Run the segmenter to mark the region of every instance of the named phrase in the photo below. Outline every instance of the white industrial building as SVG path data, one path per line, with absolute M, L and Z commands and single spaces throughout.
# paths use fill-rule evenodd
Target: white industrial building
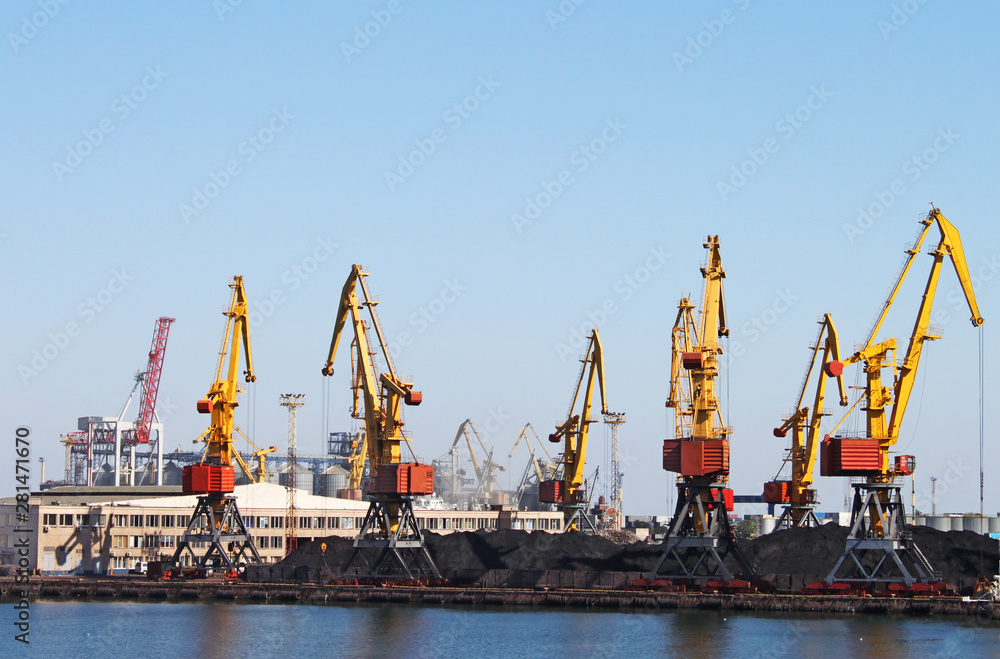
M 171 558 L 197 502 L 197 495 L 183 495 L 179 486 L 123 487 L 75 487 L 67 486 L 31 494 L 28 524 L 17 524 L 16 505 L 12 497 L 0 499 L 0 563 L 16 564 L 15 542 L 24 535 L 15 531 L 20 526 L 31 529 L 30 569 L 38 569 L 43 573 L 105 573 L 128 569 L 141 562 Z M 287 488 L 269 482 L 236 486 L 234 493 L 243 517 L 264 562 L 278 563 L 285 555 Z M 562 512 L 498 510 L 467 511 L 415 509 L 415 513 L 419 527 L 438 533 L 503 528 L 550 531 L 561 531 Z M 299 543 L 333 535 L 352 537 L 362 525 L 369 503 L 297 492 L 295 501 Z

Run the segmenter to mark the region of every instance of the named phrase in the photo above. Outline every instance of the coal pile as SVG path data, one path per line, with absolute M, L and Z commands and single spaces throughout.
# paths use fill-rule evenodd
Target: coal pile
M 332 536 L 300 544 L 299 547 L 276 565 L 281 566 L 303 566 L 331 571 L 336 574 L 346 561 L 353 547 L 353 538 Z M 325 551 L 322 549 L 325 543 Z
M 802 576 L 826 576 L 834 567 L 844 551 L 849 529 L 835 524 L 828 524 L 815 528 L 796 528 L 779 531 L 739 543 L 740 548 L 759 574 L 780 574 Z
M 557 570 L 591 570 L 606 571 L 619 569 L 615 560 L 621 549 L 616 543 L 603 537 L 576 533 L 563 534 L 533 533 L 511 530 L 481 531 L 441 535 L 426 533 L 428 550 L 441 571 L 488 569 Z
M 962 577 L 971 578 L 982 576 L 991 576 L 997 573 L 1000 554 L 997 540 L 969 531 L 941 531 L 925 526 L 908 527 L 913 533 L 913 540 L 928 560 L 934 570 L 941 573 L 943 580 L 950 582 Z
M 425 532 L 428 550 L 437 566 L 446 576 L 458 572 L 500 570 L 554 570 L 621 572 L 650 572 L 662 556 L 663 546 L 639 541 L 622 546 L 604 537 L 577 533 L 558 534 L 507 530 L 451 533 L 443 535 Z M 823 578 L 832 570 L 845 549 L 848 529 L 833 523 L 816 528 L 790 529 L 739 542 L 740 549 L 759 575 L 789 575 Z M 966 530 L 943 532 L 929 527 L 910 527 L 916 544 L 945 581 L 996 574 L 998 562 L 998 542 Z M 303 566 L 336 572 L 346 560 L 352 548 L 352 538 L 330 537 L 304 544 L 277 565 L 289 567 Z M 730 557 L 725 563 L 734 571 L 737 567 Z M 321 543 L 326 543 L 326 552 L 322 551 Z

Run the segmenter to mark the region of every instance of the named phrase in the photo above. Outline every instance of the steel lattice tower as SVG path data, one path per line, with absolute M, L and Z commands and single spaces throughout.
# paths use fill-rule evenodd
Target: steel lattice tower
M 609 518 L 608 527 L 614 530 L 621 530 L 625 524 L 622 509 L 622 476 L 620 464 L 619 439 L 619 427 L 626 422 L 626 415 L 622 413 L 611 413 L 604 415 L 604 422 L 610 427 L 612 436 L 611 459 L 611 488 Z
M 296 417 L 297 409 L 305 405 L 305 394 L 287 394 L 281 396 L 279 400 L 280 405 L 286 407 L 289 413 L 288 434 L 287 486 L 287 502 L 285 522 L 286 534 L 285 553 L 286 557 L 297 548 L 297 536 L 298 518 L 295 504 L 297 459 L 296 458 Z

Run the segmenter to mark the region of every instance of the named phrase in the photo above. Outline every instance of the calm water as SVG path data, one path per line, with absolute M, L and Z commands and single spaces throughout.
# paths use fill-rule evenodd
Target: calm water
M 692 611 L 649 613 L 594 612 L 381 606 L 343 606 L 34 602 L 31 607 L 31 648 L 12 641 L 11 624 L 0 642 L 0 657 L 102 657 L 112 659 L 152 657 L 258 658 L 357 657 L 559 657 L 672 656 L 695 657 L 877 657 L 887 659 L 898 657 L 960 657 L 964 659 L 1000 656 L 1000 628 L 940 618 L 845 617 L 815 616 L 784 617 Z M 3 602 L 8 622 L 13 618 L 11 604 Z

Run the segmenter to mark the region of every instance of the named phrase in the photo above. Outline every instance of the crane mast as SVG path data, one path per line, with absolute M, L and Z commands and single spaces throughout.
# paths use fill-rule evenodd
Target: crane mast
M 764 499 L 766 503 L 781 503 L 786 504 L 774 530 L 779 530 L 792 527 L 820 526 L 813 509 L 817 501 L 816 490 L 811 488 L 822 417 L 830 415 L 823 412 L 825 397 L 826 377 L 836 377 L 842 407 L 848 404 L 843 381 L 837 334 L 831 315 L 827 313 L 819 323 L 820 327 L 816 340 L 811 347 L 812 356 L 803 381 L 795 410 L 773 434 L 777 437 L 784 437 L 792 431 L 792 444 L 785 462 L 791 462 L 791 478 L 788 482 L 775 480 L 764 484 Z M 822 372 L 817 379 L 816 390 L 810 416 L 810 407 L 803 404 L 813 370 L 818 360 L 822 367 Z
M 198 503 L 172 559 L 175 565 L 187 550 L 200 567 L 222 565 L 233 571 L 242 562 L 262 562 L 238 509 L 233 491 L 235 483 L 234 460 L 252 483 L 258 479 L 235 448 L 234 410 L 238 406 L 240 359 L 241 346 L 247 363 L 242 376 L 247 383 L 255 382 L 250 344 L 247 300 L 242 276 L 235 276 L 229 286 L 233 289 L 229 310 L 224 312 L 227 321 L 217 364 L 215 380 L 204 399 L 197 401 L 197 412 L 211 415 L 210 425 L 195 442 L 204 441 L 206 445 L 200 464 L 183 467 L 183 493 L 198 494 Z M 208 544 L 207 552 L 199 558 L 194 551 L 194 544 Z
M 322 370 L 323 375 L 331 377 L 338 347 L 349 321 L 354 339 L 352 386 L 354 391 L 352 417 L 364 421 L 367 456 L 371 476 L 368 490 L 370 506 L 363 525 L 355 539 L 353 549 L 341 573 L 365 577 L 400 578 L 440 577 L 439 573 L 426 549 L 412 509 L 412 496 L 434 493 L 434 473 L 432 465 L 403 461 L 402 446 L 410 441 L 403 433 L 402 405 L 420 405 L 423 395 L 397 375 L 375 309 L 378 303 L 369 293 L 365 280 L 368 275 L 360 265 L 354 265 L 342 290 L 327 360 Z M 379 352 L 373 350 L 364 316 L 365 307 L 375 331 Z M 386 369 L 380 374 L 374 357 L 381 353 Z M 357 290 L 360 286 L 363 299 L 358 297 Z
M 584 471 L 590 425 L 595 421 L 590 419 L 595 383 L 600 391 L 601 414 L 609 415 L 605 393 L 603 351 L 598 332 L 595 328 L 591 333 L 586 354 L 581 360 L 582 367 L 574 391 L 566 421 L 555 428 L 555 432 L 549 435 L 549 441 L 553 443 L 563 442 L 562 467 L 562 480 L 544 480 L 539 483 L 539 502 L 555 504 L 564 512 L 563 531 L 581 530 L 586 525 L 586 530 L 595 531 L 585 511 L 588 501 L 587 493 L 582 487 L 584 483 Z M 574 414 L 578 400 L 582 406 L 579 413 Z
M 904 582 L 910 587 L 916 580 L 929 581 L 934 573 L 930 565 L 905 530 L 905 512 L 897 478 L 913 474 L 916 462 L 913 456 L 899 455 L 890 463 L 890 449 L 896 444 L 913 389 L 925 342 L 940 339 L 929 323 L 944 259 L 950 258 L 970 311 L 972 325 L 979 328 L 984 321 L 979 312 L 959 232 L 933 205 L 925 219 L 921 220 L 922 229 L 912 248 L 906 250 L 907 258 L 863 346 L 843 362 L 844 366 L 861 363 L 866 374 L 865 392 L 858 402 L 866 401 L 866 433 L 864 437 L 833 436 L 824 440 L 821 451 L 821 473 L 825 476 L 861 476 L 865 481 L 855 485 L 851 530 L 845 552 L 825 581 Z M 891 338 L 875 343 L 879 332 L 931 227 L 937 227 L 940 237 L 936 247 L 928 251 L 933 260 L 906 351 L 901 362 L 896 361 L 897 340 Z M 884 557 L 872 570 L 866 569 L 860 557 L 868 551 Z M 891 364 L 893 371 L 891 386 L 882 383 L 882 370 Z
M 677 503 L 668 531 L 663 555 L 649 576 L 651 580 L 666 578 L 686 580 L 720 578 L 729 582 L 735 577 L 723 561 L 731 554 L 744 575 L 750 576 L 754 572 L 738 548 L 728 514 L 733 504 L 732 490 L 727 487 L 729 472 L 729 429 L 725 424 L 715 389 L 715 381 L 719 374 L 719 361 L 723 351 L 718 338 L 729 336 L 722 283 L 726 275 L 722 264 L 719 237 L 709 235 L 703 245 L 709 255 L 701 271 L 704 287 L 699 324 L 694 323 L 694 306 L 687 297 L 681 298 L 672 334 L 672 349 L 670 391 L 666 406 L 675 409 L 675 437 L 663 441 L 663 468 L 677 474 Z

